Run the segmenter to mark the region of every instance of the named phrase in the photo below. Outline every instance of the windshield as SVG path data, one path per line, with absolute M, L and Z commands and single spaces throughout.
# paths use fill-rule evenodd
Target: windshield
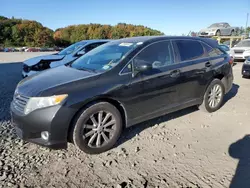
M 129 52 L 136 47 L 136 43 L 132 43 L 114 42 L 110 42 L 112 43 L 107 43 L 96 48 L 91 51 L 75 61 L 71 64 L 71 67 L 82 70 L 88 70 L 98 72 L 103 72 L 109 70 L 115 66 L 120 62 L 120 60 L 124 59 Z
M 245 40 L 241 41 L 237 44 L 237 47 L 250 47 L 250 40 L 246 40 L 244 41 Z
M 79 43 L 75 43 L 64 49 L 57 54 L 62 55 L 68 55 L 72 53 L 77 51 L 79 49 L 83 47 L 86 43 L 87 42 L 77 42 Z
M 230 48 L 228 46 L 224 45 L 219 45 L 220 48 L 225 51 L 230 51 Z
M 216 23 L 211 25 L 210 24 L 209 28 L 220 27 L 221 27 L 225 24 L 221 23 Z

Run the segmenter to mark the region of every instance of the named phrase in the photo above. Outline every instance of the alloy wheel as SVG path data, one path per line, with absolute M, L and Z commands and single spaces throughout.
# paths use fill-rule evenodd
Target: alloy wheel
M 114 135 L 114 133 L 116 129 L 116 121 L 113 114 L 109 112 L 105 111 L 99 111 L 93 114 L 89 117 L 84 125 L 83 135 L 83 139 L 84 139 L 88 142 L 88 146 L 92 148 L 97 148 L 101 147 L 110 141 Z
M 211 108 L 215 108 L 220 104 L 222 97 L 222 87 L 218 84 L 217 84 L 213 86 L 210 91 L 208 95 L 208 103 Z

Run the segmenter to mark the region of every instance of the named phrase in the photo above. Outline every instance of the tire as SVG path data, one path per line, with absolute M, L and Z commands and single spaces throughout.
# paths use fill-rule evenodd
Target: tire
M 233 29 L 231 32 L 231 36 L 236 36 L 236 33 Z
M 120 113 L 116 107 L 111 104 L 107 102 L 98 102 L 82 110 L 79 114 L 75 121 L 73 129 L 72 136 L 73 142 L 78 149 L 86 153 L 91 154 L 98 154 L 106 151 L 112 148 L 115 144 L 119 138 L 122 131 L 122 118 Z M 101 121 L 99 121 L 99 116 L 101 117 Z M 111 124 L 108 126 L 104 126 L 109 124 L 107 123 Z
M 214 79 L 207 88 L 203 98 L 203 102 L 202 103 L 199 107 L 200 110 L 205 111 L 211 113 L 217 111 L 222 106 L 224 98 L 225 92 L 225 88 L 221 80 L 217 79 Z M 217 86 L 220 88 L 220 95 L 218 95 L 215 93 L 219 93 L 219 91 L 218 89 L 214 92 L 216 97 L 213 100 L 212 94 L 212 89 L 217 88 Z M 211 104 L 211 100 L 217 101 L 216 102 Z M 212 104 L 215 104 L 215 106 L 212 106 Z
M 217 30 L 215 35 L 217 36 L 221 36 L 221 34 L 220 30 Z

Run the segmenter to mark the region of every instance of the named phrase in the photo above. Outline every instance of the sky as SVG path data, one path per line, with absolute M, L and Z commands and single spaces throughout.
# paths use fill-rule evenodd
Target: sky
M 11 17 L 35 20 L 54 30 L 69 25 L 95 23 L 114 25 L 118 23 L 127 23 L 147 26 L 161 31 L 167 35 L 176 35 L 187 34 L 191 31 L 198 31 L 203 28 L 207 27 L 213 23 L 220 22 L 227 22 L 232 26 L 245 26 L 246 24 L 247 11 L 250 13 L 250 0 L 238 0 L 236 4 L 234 0 L 207 0 L 203 1 L 199 0 L 124 0 L 122 1 L 116 0 L 43 0 L 39 1 L 35 0 L 0 0 L 0 15 L 8 17 Z

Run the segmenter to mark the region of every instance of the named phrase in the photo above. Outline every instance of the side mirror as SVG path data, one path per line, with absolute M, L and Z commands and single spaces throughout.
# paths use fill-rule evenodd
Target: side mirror
M 134 65 L 135 69 L 133 69 L 137 72 L 143 72 L 148 71 L 152 69 L 152 64 L 149 63 L 144 61 L 137 61 Z
M 77 56 L 81 56 L 85 54 L 86 53 L 85 50 L 80 50 L 82 51 L 77 52 L 76 56 L 77 54 Z

